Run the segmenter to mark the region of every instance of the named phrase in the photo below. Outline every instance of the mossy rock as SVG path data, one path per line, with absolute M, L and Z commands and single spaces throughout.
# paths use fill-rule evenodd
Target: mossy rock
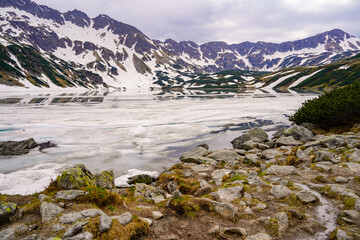
M 114 178 L 114 174 L 113 171 L 103 171 L 99 174 L 96 174 L 95 177 L 97 186 L 109 189 L 115 188 Z
M 72 189 L 80 189 L 84 187 L 93 186 L 97 186 L 97 183 L 95 178 L 91 172 L 82 164 L 80 164 L 68 170 L 63 172 L 59 177 L 58 175 L 57 181 L 59 186 L 67 190 Z
M 8 221 L 9 217 L 10 217 L 15 214 L 16 211 L 18 207 L 17 208 L 17 204 L 10 202 L 6 202 L 0 201 L 0 222 L 4 222 Z

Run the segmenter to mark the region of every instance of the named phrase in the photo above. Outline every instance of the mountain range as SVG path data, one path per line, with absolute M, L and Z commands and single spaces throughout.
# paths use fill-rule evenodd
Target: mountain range
M 46 6 L 37 4 L 29 0 L 1 0 L 0 5 L 0 83 L 3 88 L 25 87 L 30 88 L 38 87 L 47 88 L 79 87 L 94 88 L 103 87 L 126 88 L 146 88 L 160 86 L 190 86 L 196 76 L 232 70 L 242 70 L 244 74 L 240 81 L 254 75 L 258 75 L 257 71 L 270 72 L 288 68 L 330 64 L 339 60 L 354 56 L 360 52 L 360 39 L 338 29 L 331 30 L 305 39 L 280 43 L 256 42 L 245 42 L 237 44 L 228 44 L 224 42 L 208 42 L 200 45 L 191 41 L 183 41 L 179 42 L 169 39 L 165 41 L 152 40 L 135 27 L 115 20 L 104 14 L 91 18 L 79 10 L 75 10 L 62 13 Z

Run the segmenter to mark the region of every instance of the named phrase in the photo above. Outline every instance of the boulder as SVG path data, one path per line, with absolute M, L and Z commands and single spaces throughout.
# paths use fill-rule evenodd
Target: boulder
M 153 221 L 151 219 L 147 218 L 145 218 L 139 217 L 139 219 L 145 222 L 150 226 L 152 225 Z
M 88 221 L 82 221 L 84 222 L 79 221 L 74 224 L 64 233 L 63 238 L 66 238 L 71 237 L 82 231 L 85 226 L 90 222 Z
M 349 163 L 344 163 L 349 170 L 355 174 L 357 174 L 359 177 L 360 173 L 360 165 L 359 163 L 351 162 L 347 162 Z
M 245 162 L 255 165 L 258 165 L 256 166 L 260 165 L 260 161 L 259 157 L 255 154 L 253 154 L 249 153 L 245 155 Z
M 238 235 L 240 237 L 246 236 L 247 234 L 247 233 L 246 229 L 237 227 L 231 227 L 229 228 L 224 228 L 223 233 L 223 234 Z
M 343 146 L 347 145 L 346 144 L 344 140 L 340 138 L 333 136 L 329 136 L 331 137 L 324 137 L 317 140 L 308 142 L 305 144 L 304 145 L 305 148 L 313 147 L 317 148 L 321 147 L 332 148 Z
M 277 185 L 273 186 L 270 192 L 276 199 L 281 199 L 286 197 L 292 194 L 292 191 L 286 187 L 282 185 Z
M 99 228 L 100 233 L 102 233 L 106 232 L 110 230 L 112 224 L 112 220 L 108 215 L 104 214 L 103 213 L 100 217 Z
M 198 190 L 194 193 L 194 196 L 201 196 L 208 193 L 212 192 L 213 188 L 213 187 L 204 180 L 199 180 L 200 186 Z
M 263 157 L 264 157 L 269 160 L 274 159 L 277 157 L 281 157 L 283 154 L 284 153 L 280 150 L 276 149 L 267 149 L 262 152 Z
M 346 232 L 340 229 L 338 229 L 336 233 L 336 239 L 339 240 L 353 240 L 353 238 L 349 236 L 348 236 Z
M 17 208 L 17 204 L 10 202 L 8 202 L 0 201 L 0 223 L 3 222 L 7 222 L 11 216 L 12 216 L 16 213 L 18 206 Z
M 257 173 L 253 171 L 248 174 L 248 176 L 247 180 L 249 185 L 260 186 L 267 186 L 268 184 L 259 177 Z
M 13 155 L 21 155 L 29 153 L 30 150 L 38 146 L 38 145 L 33 138 L 30 138 L 25 140 L 19 141 L 0 141 L 0 155 L 4 156 Z
M 93 235 L 91 233 L 87 232 L 83 232 L 81 233 L 76 235 L 72 237 L 64 238 L 62 239 L 65 240 L 91 240 L 93 239 Z
M 200 164 L 206 161 L 206 158 L 203 156 L 206 156 L 208 154 L 208 150 L 206 148 L 200 147 L 195 147 L 193 150 L 183 153 L 184 154 L 180 156 L 180 160 L 183 162 L 188 163 L 193 163 Z
M 244 143 L 248 141 L 264 142 L 265 141 L 269 138 L 268 137 L 267 133 L 260 128 L 256 127 L 249 130 L 249 131 L 242 135 L 236 138 L 231 142 L 233 146 L 234 149 L 243 149 Z
M 303 191 L 297 193 L 296 195 L 301 202 L 305 204 L 312 203 L 312 202 L 316 202 L 318 199 L 315 195 L 308 191 L 303 190 Z
M 211 173 L 212 179 L 217 180 L 222 180 L 223 177 L 231 172 L 231 170 L 225 169 L 219 169 L 215 170 L 212 174 Z
M 303 144 L 299 141 L 295 140 L 292 136 L 287 136 L 289 137 L 279 137 L 281 138 L 277 139 L 276 144 L 277 147 L 286 146 L 299 146 Z
M 234 186 L 236 187 L 231 187 L 219 189 L 217 192 L 219 196 L 221 201 L 230 202 L 231 202 L 236 199 L 240 199 L 242 196 L 243 187 L 241 186 Z
M 334 158 L 334 154 L 328 151 L 322 150 L 318 150 L 316 153 L 315 163 L 316 162 L 329 161 L 333 162 L 332 161 Z
M 280 128 L 276 130 L 276 131 L 273 135 L 273 139 L 276 138 L 278 138 L 284 135 L 284 133 L 287 128 L 288 127 L 280 127 Z
M 38 197 L 38 198 L 40 201 L 41 202 L 45 200 L 50 201 L 51 201 L 52 203 L 53 199 L 43 194 L 39 194 Z
M 13 228 L 10 228 L 0 231 L 0 239 L 3 240 L 14 240 L 16 239 L 15 234 L 15 229 Z
M 111 217 L 111 219 L 115 219 L 119 221 L 119 223 L 123 225 L 124 226 L 125 226 L 131 222 L 132 220 L 132 214 L 129 212 L 127 212 L 119 216 L 115 216 Z
M 80 190 L 63 190 L 58 192 L 55 197 L 56 199 L 73 200 L 81 196 L 87 195 L 90 194 L 86 191 Z
M 303 142 L 305 142 L 312 141 L 314 138 L 314 136 L 312 132 L 308 129 L 297 125 L 293 125 L 284 131 L 284 134 L 286 137 L 291 136 L 296 140 Z
M 215 211 L 217 214 L 229 220 L 234 221 L 235 219 L 235 215 L 234 206 L 231 204 L 223 202 L 219 202 L 215 201 L 205 198 L 201 199 L 201 201 L 205 204 L 209 206 L 209 210 Z
M 281 176 L 294 175 L 298 174 L 297 169 L 293 166 L 287 166 L 271 165 L 266 171 L 266 175 L 272 175 Z
M 360 149 L 355 149 L 357 148 L 353 149 L 353 152 L 348 156 L 348 160 L 351 162 L 358 161 L 356 162 L 360 162 Z
M 91 218 L 99 216 L 105 213 L 102 210 L 98 209 L 87 209 L 80 212 L 70 213 L 64 215 L 59 218 L 59 223 L 64 224 L 70 224 L 75 222 L 79 220 L 85 219 L 89 217 Z
M 46 202 L 42 202 L 40 206 L 40 213 L 43 222 L 47 221 L 51 221 L 50 220 L 64 211 L 64 209 L 54 204 Z
M 278 220 L 278 230 L 279 236 L 282 236 L 289 228 L 289 220 L 287 214 L 284 212 L 280 212 L 276 214 L 275 213 L 274 218 Z
M 158 211 L 154 211 L 153 210 L 152 215 L 157 221 L 157 219 L 161 219 L 163 216 L 164 215 L 160 212 Z
M 148 200 L 154 200 L 156 204 L 157 203 L 158 203 L 165 200 L 164 196 L 166 195 L 166 192 L 160 189 L 150 185 L 148 185 L 141 183 L 136 183 L 135 186 L 135 191 L 134 193 L 135 197 L 143 197 Z
M 317 162 L 319 163 L 315 163 L 315 167 L 319 169 L 321 169 L 321 171 L 325 171 L 326 172 L 331 171 L 331 169 L 333 165 L 331 162 Z
M 96 180 L 96 184 L 97 186 L 109 189 L 115 188 L 114 175 L 113 171 L 102 171 L 101 173 L 97 174 L 94 176 Z
M 257 233 L 259 234 L 249 236 L 244 239 L 246 240 L 272 240 L 272 239 L 268 234 L 264 233 Z
M 94 176 L 92 174 L 83 164 L 80 164 L 68 170 L 63 172 L 59 177 L 58 175 L 57 181 L 60 187 L 62 187 L 67 190 L 74 189 L 80 189 L 84 187 L 93 186 L 97 186 L 96 180 Z
M 148 184 L 148 185 L 152 183 L 157 179 L 149 175 L 145 174 L 141 174 L 139 175 L 133 176 L 128 179 L 127 183 L 131 185 L 137 183 L 141 183 Z
M 223 149 L 225 150 L 220 150 L 213 153 L 207 156 L 209 158 L 211 158 L 217 161 L 220 161 L 227 162 L 235 160 L 239 160 L 240 155 L 231 150 Z

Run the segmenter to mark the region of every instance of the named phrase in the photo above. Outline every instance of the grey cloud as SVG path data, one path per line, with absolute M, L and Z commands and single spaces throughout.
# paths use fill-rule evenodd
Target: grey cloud
M 360 8 L 360 1 L 356 0 L 249 0 L 153 0 L 64 0 L 60 1 L 52 0 L 36 0 L 36 2 L 55 8 L 62 12 L 74 9 L 82 10 L 91 17 L 104 13 L 117 20 L 127 23 L 136 27 L 146 34 L 149 38 L 164 40 L 171 37 L 177 40 L 190 40 L 200 43 L 211 41 L 225 41 L 229 43 L 237 43 L 245 41 L 268 41 L 279 42 L 298 39 L 336 28 L 340 28 L 356 36 L 360 36 L 360 28 L 358 15 Z

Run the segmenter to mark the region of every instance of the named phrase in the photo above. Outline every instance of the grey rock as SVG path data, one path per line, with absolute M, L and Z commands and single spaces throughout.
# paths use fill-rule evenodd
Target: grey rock
M 191 167 L 191 170 L 196 173 L 204 172 L 208 172 L 214 169 L 213 166 L 205 164 L 202 164 L 198 165 Z
M 65 191 L 60 191 L 56 194 L 55 198 L 58 199 L 73 200 L 81 196 L 84 196 L 90 194 L 86 191 L 80 190 L 63 190 Z
M 202 147 L 197 147 L 192 150 L 188 152 L 183 153 L 183 154 L 184 155 L 180 156 L 180 160 L 183 162 L 189 163 L 193 163 L 200 164 L 204 162 L 204 155 L 205 157 L 208 153 L 208 150 Z
M 43 222 L 48 221 L 49 221 L 56 216 L 64 211 L 64 209 L 54 204 L 46 202 L 42 202 L 40 206 L 40 213 Z
M 303 144 L 299 141 L 295 140 L 292 136 L 287 136 L 289 137 L 282 137 L 278 139 L 277 138 L 276 145 L 277 147 L 286 146 L 299 146 Z
M 256 154 L 246 154 L 245 157 L 245 161 L 250 163 L 254 165 L 258 165 L 260 164 L 260 160 Z
M 225 169 L 217 169 L 219 170 L 215 170 L 212 174 L 211 173 L 212 179 L 216 180 L 217 179 L 222 180 L 223 177 L 231 172 L 231 170 Z
M 282 185 L 277 185 L 273 186 L 270 192 L 275 198 L 280 199 L 284 198 L 292 194 L 292 191 L 286 187 Z
M 87 232 L 83 232 L 81 233 L 71 237 L 65 238 L 62 239 L 64 240 L 91 240 L 93 239 L 93 235 L 91 233 Z
M 355 221 L 359 218 L 359 212 L 355 210 L 345 210 L 343 213 L 343 215 L 347 218 L 352 220 Z
M 243 211 L 244 214 L 247 215 L 253 215 L 254 214 L 250 207 L 245 207 L 245 209 Z
M 0 201 L 0 222 L 3 221 L 8 221 L 9 217 L 13 216 L 16 212 L 18 208 L 16 203 Z
M 219 225 L 215 225 L 209 229 L 208 233 L 211 235 L 219 235 L 221 231 L 221 229 Z
M 307 162 L 311 162 L 310 157 L 310 153 L 312 149 L 313 148 L 308 148 L 304 151 L 299 148 L 298 149 L 296 153 L 296 155 L 299 159 L 300 160 Z
M 346 232 L 340 229 L 338 229 L 336 234 L 337 240 L 353 240 L 353 238 L 349 236 L 348 236 Z
M 354 209 L 358 211 L 360 211 L 360 200 L 359 199 L 355 201 L 355 204 Z
M 201 196 L 205 194 L 210 193 L 213 189 L 213 187 L 204 180 L 200 180 L 199 179 L 200 187 L 194 194 L 194 196 Z
M 285 212 L 282 212 L 275 214 L 274 218 L 277 219 L 278 219 L 278 231 L 280 236 L 284 234 L 289 228 L 289 220 L 287 214 Z
M 349 162 L 348 163 L 344 163 L 350 171 L 359 176 L 360 174 L 360 165 L 359 163 Z
M 113 171 L 109 171 L 105 170 L 100 173 L 95 175 L 94 177 L 96 181 L 96 185 L 100 187 L 107 188 L 107 189 L 111 189 L 115 188 L 114 175 Z
M 259 177 L 256 172 L 252 172 L 250 173 L 249 174 L 247 180 L 249 185 L 260 186 L 267 186 L 268 184 Z
M 211 158 L 217 161 L 221 161 L 226 162 L 239 160 L 239 155 L 235 152 L 231 150 L 229 150 L 223 149 L 225 150 L 220 150 L 208 155 L 208 156 L 206 157 Z
M 267 208 L 267 205 L 263 203 L 258 203 L 254 208 L 254 209 L 259 210 L 263 210 Z
M 62 231 L 66 229 L 66 227 L 60 224 L 55 224 L 53 227 L 53 231 L 56 232 Z
M 303 190 L 305 191 L 298 192 L 296 195 L 302 203 L 307 204 L 307 203 L 316 202 L 318 200 L 316 196 L 310 192 Z
M 298 174 L 297 169 L 293 166 L 285 166 L 271 165 L 266 171 L 266 175 L 286 176 L 289 175 L 296 175 Z
M 276 149 L 267 149 L 269 150 L 264 150 L 262 153 L 263 157 L 264 157 L 269 160 L 274 159 L 277 157 L 281 157 L 283 154 L 284 153 L 280 150 Z
M 316 155 L 315 162 L 330 161 L 334 158 L 334 154 L 331 153 L 331 152 L 323 150 L 318 150 L 320 151 L 317 151 Z
M 75 222 L 89 217 L 92 218 L 101 215 L 105 213 L 101 210 L 99 209 L 88 209 L 80 212 L 73 213 L 69 213 L 64 215 L 59 218 L 59 223 L 64 224 L 70 224 Z
M 13 155 L 21 155 L 29 153 L 30 150 L 38 146 L 38 145 L 33 138 L 31 138 L 21 141 L 0 141 L 0 155 L 4 156 Z
M 241 198 L 243 194 L 242 195 L 243 187 L 241 186 L 234 186 L 236 187 L 223 188 L 218 190 L 217 192 L 222 202 L 223 201 L 228 202 L 232 202 L 233 200 Z
M 348 181 L 348 179 L 344 177 L 340 176 L 338 176 L 333 180 L 337 183 L 347 183 Z
M 360 200 L 360 198 L 352 189 L 344 187 L 344 186 L 333 184 L 329 184 L 327 185 L 329 188 L 330 192 L 334 192 L 343 197 L 347 197 L 351 198 L 358 199 Z
M 234 221 L 235 217 L 234 205 L 228 203 L 222 202 L 213 201 L 209 199 L 204 198 L 200 200 L 209 205 L 211 210 L 215 211 L 217 214 L 229 220 Z
M 103 213 L 100 217 L 100 221 L 99 228 L 100 233 L 106 232 L 110 230 L 112 224 L 112 220 L 108 215 L 104 214 Z
M 114 216 L 110 218 L 115 219 L 119 221 L 119 223 L 123 225 L 124 226 L 125 226 L 131 222 L 132 220 L 132 214 L 129 212 L 127 212 L 119 216 Z
M 42 239 L 40 238 L 35 234 L 33 234 L 29 236 L 28 237 L 23 239 L 24 240 L 38 240 Z
M 17 239 L 15 237 L 15 229 L 13 228 L 10 228 L 0 231 L 0 239 L 3 240 L 13 240 Z
M 315 141 L 308 142 L 305 144 L 304 145 L 305 148 L 313 147 L 318 148 L 320 147 L 333 148 L 342 146 L 346 144 L 344 140 L 336 137 L 321 137 L 323 138 L 318 139 Z
M 152 220 L 148 218 L 144 218 L 140 217 L 139 219 L 141 219 L 143 221 L 147 222 L 149 226 L 151 226 L 153 222 Z
M 141 174 L 139 175 L 133 176 L 128 179 L 127 183 L 131 185 L 137 183 L 141 183 L 148 184 L 148 185 L 154 182 L 155 180 L 156 182 L 156 178 L 153 177 L 149 175 L 145 174 Z
M 257 233 L 259 234 L 249 236 L 244 239 L 246 240 L 272 240 L 272 239 L 268 234 L 264 233 Z
M 66 238 L 71 237 L 75 235 L 81 231 L 82 231 L 85 226 L 90 222 L 88 221 L 82 221 L 84 222 L 79 221 L 74 224 L 64 233 L 63 238 Z
M 93 186 L 97 186 L 95 177 L 92 174 L 83 164 L 80 164 L 68 170 L 63 172 L 58 178 L 57 180 L 60 187 L 62 187 L 67 190 L 74 189 L 81 189 L 82 187 Z
M 169 182 L 167 186 L 167 188 L 169 192 L 169 193 L 173 194 L 174 192 L 178 190 L 178 186 L 177 182 L 173 181 L 171 182 Z
M 292 136 L 294 139 L 299 141 L 306 142 L 310 141 L 314 139 L 314 136 L 312 132 L 308 129 L 297 125 L 294 125 L 284 131 L 284 135 L 288 137 L 288 136 Z
M 166 194 L 166 192 L 160 189 L 150 185 L 148 185 L 141 183 L 136 183 L 135 186 L 135 191 L 134 193 L 135 197 L 143 197 L 148 200 L 152 200 L 156 202 L 155 203 L 161 202 L 161 201 L 165 200 L 164 197 Z
M 38 197 L 38 198 L 40 201 L 41 202 L 45 200 L 46 199 L 50 201 L 53 201 L 53 199 L 43 194 L 39 194 Z
M 284 136 L 284 133 L 287 128 L 288 127 L 282 127 L 276 130 L 276 131 L 273 135 L 273 139 L 276 138 L 280 138 L 278 137 Z
M 153 217 L 157 220 L 162 218 L 163 216 L 163 214 L 161 212 L 157 211 L 153 211 L 152 214 Z
M 257 128 L 253 128 L 244 134 L 239 137 L 235 138 L 231 143 L 232 143 L 234 149 L 242 149 L 244 145 L 245 142 L 252 140 L 254 141 L 255 140 L 259 142 L 263 142 L 267 140 L 268 136 L 267 133 L 260 128 L 256 127 Z
M 323 171 L 327 172 L 331 171 L 333 164 L 329 162 L 317 162 L 319 163 L 315 163 L 315 167 L 321 169 Z
M 351 162 L 355 161 L 360 162 L 360 149 L 357 149 L 355 148 L 352 153 L 348 156 L 348 160 Z
M 243 149 L 246 150 L 250 150 L 256 148 L 258 148 L 259 144 L 258 142 L 260 141 L 255 141 L 251 140 L 249 141 L 245 141 L 247 142 L 243 143 Z M 267 145 L 264 146 L 268 147 Z
M 246 229 L 237 227 L 231 227 L 229 228 L 224 228 L 223 233 L 226 234 L 230 234 L 234 235 L 233 234 L 237 235 L 241 237 L 242 236 L 246 236 L 247 234 L 247 233 Z

